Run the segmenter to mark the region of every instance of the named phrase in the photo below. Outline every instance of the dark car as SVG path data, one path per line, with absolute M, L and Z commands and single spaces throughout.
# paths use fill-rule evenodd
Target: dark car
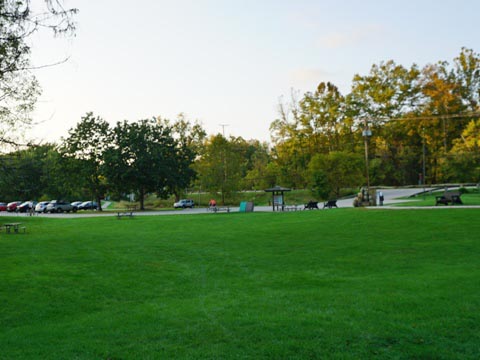
M 34 209 L 37 203 L 36 201 L 27 201 L 17 206 L 16 212 L 28 212 Z
M 22 205 L 22 202 L 20 201 L 13 201 L 15 202 L 11 202 L 7 204 L 7 211 L 10 212 L 15 212 L 17 208 L 21 203 Z
M 72 207 L 79 209 L 77 208 L 84 202 L 82 201 L 76 201 L 71 203 Z
M 86 201 L 84 202 L 78 206 L 78 210 L 96 210 L 98 209 L 98 205 L 96 202 L 92 201 Z
M 0 205 L 0 211 L 6 211 L 7 209 L 7 203 L 5 203 L 1 202 Z

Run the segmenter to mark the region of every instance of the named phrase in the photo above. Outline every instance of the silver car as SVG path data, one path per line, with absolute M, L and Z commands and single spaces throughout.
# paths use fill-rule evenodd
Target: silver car
M 46 208 L 46 212 L 53 213 L 71 212 L 70 211 L 76 212 L 77 208 L 73 207 L 70 202 L 59 200 L 53 200 L 48 204 Z

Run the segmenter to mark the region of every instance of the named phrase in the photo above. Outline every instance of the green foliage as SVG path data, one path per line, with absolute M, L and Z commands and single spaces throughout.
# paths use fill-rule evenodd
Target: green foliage
M 474 181 L 476 182 L 480 180 L 480 120 L 471 120 L 467 125 L 463 131 L 460 138 L 454 141 L 454 145 L 449 153 L 448 161 L 442 164 L 442 172 L 447 182 L 448 181 L 456 181 L 465 182 Z
M 171 166 L 175 169 L 171 173 L 168 179 L 168 185 L 169 193 L 174 193 L 177 202 L 180 198 L 181 194 L 191 185 L 196 176 L 196 173 L 192 166 L 197 155 L 201 151 L 206 134 L 203 128 L 198 123 L 192 124 L 186 120 L 184 114 L 180 114 L 176 122 L 172 125 L 166 119 L 157 118 L 157 123 L 171 129 L 172 135 L 176 141 L 176 156 L 170 159 L 175 163 Z M 164 197 L 167 195 L 165 190 L 158 194 Z
M 117 123 L 113 131 L 112 140 L 104 154 L 103 172 L 106 176 L 110 185 L 118 192 L 128 193 L 133 191 L 137 193 L 140 203 L 140 208 L 144 211 L 144 196 L 150 192 L 155 192 L 161 195 L 168 193 L 168 186 L 174 181 L 170 180 L 175 175 L 176 144 L 171 134 L 171 129 L 158 123 L 155 119 L 130 123 L 126 121 Z
M 218 193 L 222 198 L 222 204 L 229 202 L 233 199 L 235 193 L 240 189 L 262 188 L 265 184 L 272 180 L 274 170 L 268 166 L 269 155 L 267 145 L 256 141 L 247 141 L 240 137 L 231 137 L 228 139 L 219 134 L 206 140 L 201 153 L 195 164 L 195 170 L 199 173 L 198 186 L 212 193 Z
M 401 359 L 431 358 L 433 354 L 443 359 L 477 359 L 480 336 L 478 252 L 479 210 L 368 211 L 355 209 L 334 211 L 273 214 L 227 214 L 184 216 L 142 217 L 121 221 L 111 217 L 84 219 L 50 219 L 39 217 L 21 219 L 27 227 L 27 234 L 2 235 L 0 313 L 2 357 L 9 359 L 77 359 L 190 358 L 195 359 L 278 358 Z
M 73 167 L 72 160 L 68 159 L 63 159 L 54 145 L 43 145 L 41 146 L 34 146 L 27 149 L 9 153 L 0 157 L 0 162 L 3 174 L 0 178 L 0 191 L 2 195 L 2 201 L 31 200 L 37 200 L 41 198 L 46 198 L 50 200 L 55 198 L 62 199 L 71 199 L 75 198 L 81 194 L 73 181 L 74 177 L 70 171 Z
M 322 199 L 327 200 L 331 198 L 339 198 L 341 188 L 357 187 L 363 182 L 363 170 L 364 166 L 362 157 L 355 154 L 344 152 L 332 152 L 328 154 L 318 154 L 313 157 L 309 165 L 309 172 L 311 181 L 310 184 L 315 193 Z
M 425 148 L 426 183 L 452 181 L 478 181 L 478 167 L 473 164 L 478 161 L 478 147 L 470 146 L 479 140 L 478 130 L 472 132 L 471 112 L 476 112 L 473 118 L 478 119 L 480 84 L 480 55 L 464 47 L 452 66 L 443 61 L 420 68 L 416 65 L 406 68 L 391 60 L 373 65 L 367 75 L 354 75 L 350 94 L 342 95 L 332 83 L 320 83 L 315 92 L 308 92 L 297 100 L 297 94 L 293 94 L 290 104 L 279 104 L 279 118 L 271 123 L 274 160 L 280 171 L 282 182 L 289 186 L 302 187 L 313 180 L 306 170 L 315 155 L 341 151 L 362 154 L 364 150 L 362 132 L 367 125 L 374 135 L 370 139 L 369 150 L 373 168 L 372 184 L 397 185 L 418 184 L 418 174 L 423 172 L 423 152 Z M 463 134 L 470 129 L 471 137 Z
M 104 120 L 99 117 L 95 117 L 92 112 L 88 112 L 75 127 L 69 131 L 69 137 L 63 141 L 62 150 L 62 154 L 71 161 L 66 160 L 71 166 L 69 170 L 70 177 L 70 181 L 78 187 L 85 190 L 89 197 L 93 196 L 100 205 L 107 189 L 106 179 L 102 171 L 102 167 L 104 160 L 104 154 L 112 140 L 112 135 L 109 124 Z
M 348 96 L 348 105 L 350 114 L 357 118 L 363 119 L 365 118 L 373 120 L 374 130 L 382 124 L 381 119 L 387 117 L 398 117 L 411 111 L 420 102 L 420 72 L 415 64 L 409 69 L 397 64 L 394 61 L 390 60 L 372 65 L 369 75 L 363 76 L 355 75 L 353 79 L 352 91 Z

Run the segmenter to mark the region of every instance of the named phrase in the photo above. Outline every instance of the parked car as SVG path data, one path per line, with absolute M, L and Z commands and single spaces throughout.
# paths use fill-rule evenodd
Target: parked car
M 7 209 L 7 203 L 5 203 L 1 202 L 0 205 L 0 211 L 6 211 Z
M 40 213 L 44 213 L 46 212 L 46 208 L 50 201 L 44 201 L 37 203 L 37 205 L 35 207 L 35 212 Z
M 76 212 L 77 209 L 72 206 L 69 202 L 61 200 L 53 200 L 48 204 L 46 208 L 46 212 L 54 213 L 69 212 L 71 211 Z
M 76 201 L 71 203 L 72 207 L 74 207 L 78 209 L 79 205 L 83 203 L 82 201 Z
M 23 203 L 19 205 L 18 204 L 16 211 L 19 212 L 28 212 L 33 209 L 35 209 L 35 207 L 37 203 L 36 201 L 27 201 Z
M 92 201 L 85 201 L 78 206 L 78 210 L 96 210 L 98 209 L 98 205 L 96 202 Z
M 178 202 L 174 203 L 174 208 L 193 208 L 194 206 L 194 201 L 191 199 L 182 199 Z
M 17 208 L 21 203 L 22 205 L 22 202 L 20 201 L 13 201 L 15 202 L 11 202 L 7 204 L 7 211 L 10 212 L 15 212 Z

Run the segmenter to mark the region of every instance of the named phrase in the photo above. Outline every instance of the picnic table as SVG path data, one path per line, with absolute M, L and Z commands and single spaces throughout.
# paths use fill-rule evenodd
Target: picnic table
M 207 208 L 207 211 L 211 211 L 215 213 L 219 212 L 224 211 L 229 213 L 230 212 L 230 208 L 228 206 L 224 207 L 211 206 Z
M 461 200 L 461 192 L 459 191 L 449 191 L 451 192 L 446 191 L 443 195 L 439 196 L 436 196 L 436 202 L 435 206 L 439 205 L 437 204 L 441 204 L 448 205 L 450 202 L 452 205 L 457 204 L 458 204 L 462 205 L 463 203 Z
M 136 205 L 127 205 L 126 209 L 122 211 L 117 211 L 117 218 L 119 219 L 126 216 L 132 218 L 134 215 L 134 211 L 138 210 Z
M 318 202 L 314 201 L 309 201 L 306 205 L 305 203 L 304 210 L 308 209 L 309 210 L 318 209 Z
M 12 231 L 12 228 L 14 233 L 18 233 L 20 228 L 21 223 L 7 223 L 2 226 L 5 227 L 6 233 L 11 233 L 11 229 Z M 21 228 L 25 231 L 25 227 Z
M 328 208 L 330 209 L 333 208 L 333 207 L 338 208 L 337 203 L 336 205 L 337 200 L 328 200 L 328 201 L 323 203 L 323 209 Z

